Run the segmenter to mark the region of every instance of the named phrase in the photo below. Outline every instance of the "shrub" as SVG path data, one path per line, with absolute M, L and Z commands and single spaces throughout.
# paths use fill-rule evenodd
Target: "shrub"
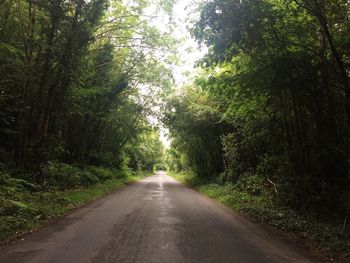
M 78 167 L 62 163 L 54 162 L 48 162 L 43 169 L 44 176 L 47 183 L 50 188 L 67 189 L 77 187 L 93 185 L 116 177 L 123 178 L 128 176 L 128 171 L 122 172 L 116 171 L 102 167 L 90 166 L 84 169 L 78 168 Z
M 245 174 L 241 176 L 237 182 L 237 188 L 241 191 L 246 192 L 250 194 L 257 195 L 257 196 L 262 194 L 264 185 L 263 178 L 262 178 L 257 175 L 253 175 L 245 173 Z
M 78 172 L 79 179 L 80 181 L 80 185 L 87 186 L 96 184 L 100 182 L 100 179 L 93 173 L 87 170 L 82 170 Z
M 100 167 L 92 166 L 90 166 L 86 168 L 87 171 L 91 173 L 95 176 L 100 180 L 103 181 L 111 179 L 114 177 L 114 173 L 109 169 L 104 168 Z
M 82 185 L 80 172 L 80 169 L 67 164 L 55 162 L 49 162 L 44 166 L 43 171 L 43 173 L 46 181 L 50 187 L 63 189 L 67 189 L 75 187 Z

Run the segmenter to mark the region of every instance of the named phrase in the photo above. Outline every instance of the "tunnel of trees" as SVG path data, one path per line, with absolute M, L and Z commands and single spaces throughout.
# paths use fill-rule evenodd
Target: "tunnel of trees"
M 209 48 L 207 54 L 197 62 L 194 78 L 183 85 L 175 85 L 172 69 L 181 54 L 176 54 L 178 41 L 171 33 L 176 24 L 162 30 L 149 23 L 148 7 L 152 6 L 171 17 L 174 0 L 137 0 L 129 1 L 107 0 L 0 0 L 0 211 L 5 217 L 0 222 L 11 222 L 14 211 L 22 211 L 24 206 L 16 194 L 20 191 L 54 190 L 86 186 L 111 177 L 109 172 L 100 172 L 105 168 L 114 172 L 151 170 L 155 167 L 164 167 L 164 161 L 170 171 L 190 171 L 202 180 L 223 183 L 236 183 L 242 180 L 263 190 L 271 202 L 324 216 L 334 215 L 342 220 L 350 217 L 350 175 L 349 171 L 350 143 L 350 5 L 348 0 L 217 0 L 199 1 L 197 8 L 198 17 L 191 18 L 191 34 L 200 46 Z M 171 145 L 165 157 L 157 126 L 160 122 L 168 129 Z

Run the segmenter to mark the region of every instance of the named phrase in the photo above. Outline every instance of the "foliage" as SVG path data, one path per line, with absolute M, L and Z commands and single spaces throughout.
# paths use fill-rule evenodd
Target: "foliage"
M 128 156 L 129 156 L 128 165 L 131 169 L 135 171 L 142 170 L 149 171 L 153 171 L 157 163 L 161 163 L 163 155 L 163 145 L 159 138 L 159 135 L 157 131 L 152 129 L 145 132 L 140 138 L 129 145 L 125 151 Z
M 171 9 L 171 2 L 135 0 L 130 4 L 115 0 L 69 1 L 39 1 L 25 0 L 15 1 L 5 0 L 0 3 L 0 15 L 1 19 L 0 36 L 1 73 L 0 78 L 0 160 L 10 168 L 37 171 L 47 162 L 62 162 L 69 164 L 106 166 L 118 168 L 125 158 L 125 149 L 129 145 L 135 145 L 138 138 L 146 136 L 145 131 L 150 129 L 147 116 L 151 115 L 156 102 L 150 99 L 159 89 L 166 89 L 171 85 L 172 77 L 166 63 L 171 63 L 175 42 L 166 28 L 161 32 L 150 23 L 150 19 L 143 12 L 153 4 L 160 10 L 164 7 L 168 13 Z M 78 176 L 87 178 L 85 184 L 95 180 L 91 174 L 79 175 L 70 170 L 72 185 L 79 184 Z M 150 89 L 150 94 L 142 94 L 140 87 Z M 68 165 L 62 171 L 69 170 Z
M 243 179 L 257 181 L 261 186 L 260 192 L 275 202 L 299 210 L 316 212 L 320 217 L 328 215 L 344 219 L 349 212 L 347 208 L 350 186 L 348 160 L 349 156 L 350 107 L 349 64 L 349 38 L 343 37 L 349 33 L 347 21 L 350 7 L 346 1 L 296 1 L 213 0 L 203 2 L 199 8 L 199 17 L 191 31 L 199 43 L 207 45 L 210 51 L 200 63 L 202 67 L 193 83 L 181 88 L 167 98 L 166 107 L 173 110 L 164 112 L 164 123 L 169 127 L 173 140 L 169 162 L 169 166 L 178 170 L 193 170 L 202 178 L 218 178 L 223 182 L 237 183 Z
M 176 95 L 168 98 L 167 107 L 172 110 L 166 111 L 162 122 L 169 128 L 173 138 L 172 143 L 174 150 L 169 152 L 169 157 L 177 159 L 170 165 L 179 169 L 186 167 L 190 167 L 196 172 L 200 174 L 204 177 L 209 177 L 218 173 L 222 167 L 220 141 L 219 136 L 221 131 L 215 126 L 219 120 L 219 116 L 215 108 L 215 102 L 210 99 L 207 92 L 203 90 L 197 90 L 189 88 L 180 96 Z M 179 154 L 180 151 L 183 155 Z
M 50 189 L 60 189 L 62 190 L 82 187 L 86 187 L 92 185 L 114 178 L 114 174 L 117 174 L 117 172 L 110 169 L 103 168 L 101 167 L 89 166 L 83 169 L 78 168 L 78 167 L 62 163 L 52 162 L 48 162 L 43 169 L 43 175 L 45 182 L 44 187 Z

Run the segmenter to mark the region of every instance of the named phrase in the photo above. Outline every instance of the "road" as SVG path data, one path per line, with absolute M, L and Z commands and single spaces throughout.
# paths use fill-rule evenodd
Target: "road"
M 163 173 L 159 173 L 128 186 L 75 211 L 69 215 L 29 235 L 25 236 L 23 241 L 19 241 L 4 247 L 0 251 L 0 263 L 25 263 L 29 262 L 38 263 L 46 262 L 55 263 L 68 263 L 140 262 L 144 263 L 153 262 L 165 263 L 186 262 L 202 263 L 210 262 L 262 263 L 267 262 L 286 263 L 290 262 L 305 263 L 315 262 L 288 242 L 275 233 L 224 207 L 197 192 L 182 185 Z

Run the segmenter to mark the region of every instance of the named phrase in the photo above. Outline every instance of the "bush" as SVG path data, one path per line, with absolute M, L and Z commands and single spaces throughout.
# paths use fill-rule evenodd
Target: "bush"
M 93 185 L 99 183 L 100 181 L 100 179 L 93 173 L 87 170 L 82 170 L 78 172 L 80 183 L 80 185 L 85 186 Z
M 258 196 L 259 196 L 262 194 L 264 185 L 264 182 L 263 178 L 262 178 L 257 175 L 245 174 L 241 176 L 237 182 L 236 187 L 241 191 Z
M 44 176 L 47 183 L 51 188 L 68 189 L 76 187 L 93 185 L 114 178 L 116 178 L 116 174 L 118 174 L 120 178 L 128 176 L 123 174 L 109 169 L 94 166 L 90 166 L 84 169 L 79 168 L 74 166 L 62 163 L 54 162 L 49 162 L 43 169 Z
M 67 189 L 79 186 L 81 185 L 81 176 L 79 175 L 80 169 L 67 164 L 55 162 L 49 162 L 43 167 L 43 172 L 45 180 L 49 187 L 57 188 L 62 189 Z
M 90 166 L 86 168 L 87 171 L 91 173 L 95 176 L 100 180 L 103 181 L 111 179 L 114 177 L 115 177 L 113 172 L 112 170 L 100 167 L 92 166 Z

